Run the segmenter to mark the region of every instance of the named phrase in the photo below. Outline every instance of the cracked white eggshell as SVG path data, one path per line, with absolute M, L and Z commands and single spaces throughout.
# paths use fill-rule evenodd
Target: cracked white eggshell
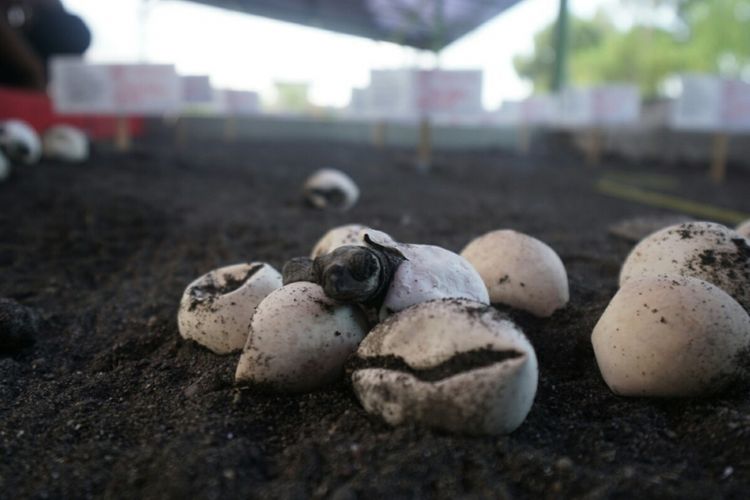
M 647 237 L 637 244 L 626 258 L 620 273 L 619 282 L 621 287 L 631 279 L 649 276 L 668 275 L 689 276 L 707 281 L 726 291 L 746 309 L 750 310 L 750 248 L 746 239 L 736 232 L 722 225 L 709 222 L 690 222 L 667 227 Z
M 481 276 L 488 290 L 490 301 L 511 306 L 531 313 L 540 317 L 547 317 L 566 305 L 569 300 L 569 285 L 565 267 L 557 253 L 545 243 L 528 235 L 512 230 L 497 230 L 485 234 L 473 240 L 462 250 L 461 255 L 468 260 Z
M 182 297 L 178 314 L 178 327 L 182 337 L 196 342 L 219 354 L 226 354 L 241 350 L 246 342 L 252 317 L 258 304 L 269 294 L 282 286 L 282 276 L 271 266 L 264 263 L 235 264 L 214 270 L 200 277 L 188 285 Z
M 747 239 L 750 239 L 750 220 L 747 220 L 736 227 L 736 232 Z
M 347 210 L 353 206 L 357 201 L 359 197 L 359 189 L 354 181 L 346 174 L 339 170 L 329 168 L 325 168 L 317 171 L 310 176 L 306 181 L 304 185 L 304 192 L 307 199 L 314 207 L 322 209 L 325 208 L 332 208 L 342 210 Z M 337 192 L 340 199 L 337 203 L 333 204 L 324 196 L 319 192 Z
M 597 362 L 604 380 L 614 393 L 625 396 L 674 397 L 698 396 L 717 392 L 733 381 L 742 373 L 743 365 L 750 357 L 750 318 L 740 304 L 718 287 L 697 278 L 663 275 L 629 280 L 616 294 L 593 330 L 592 341 Z
M 481 277 L 466 259 L 455 253 L 438 246 L 395 243 L 381 238 L 376 234 L 381 241 L 377 244 L 392 246 L 402 253 L 406 260 L 398 266 L 383 302 L 380 312 L 381 320 L 388 315 L 405 309 L 413 305 L 432 300 L 447 298 L 462 298 L 489 305 L 489 295 Z
M 254 316 L 248 338 L 236 370 L 235 379 L 239 384 L 245 382 L 267 385 L 282 392 L 302 392 L 314 390 L 333 382 L 342 376 L 345 361 L 354 352 L 367 331 L 366 321 L 359 309 L 354 306 L 337 303 L 328 298 L 321 287 L 316 284 L 304 282 L 297 282 L 286 285 L 270 294 L 258 307 Z
M 363 246 L 364 242 L 360 233 L 364 230 L 370 229 L 365 226 L 358 224 L 348 224 L 333 228 L 326 233 L 315 245 L 311 253 L 311 258 L 314 259 L 319 256 L 329 253 L 339 247 L 347 245 L 354 245 Z
M 81 130 L 75 127 L 67 125 L 56 125 L 46 130 L 42 139 L 44 156 L 51 159 L 59 160 L 69 162 L 83 162 L 89 157 L 89 141 L 87 135 Z
M 389 356 L 398 358 L 413 370 L 425 370 L 438 366 L 459 354 L 477 350 L 512 351 L 516 356 L 484 366 L 466 368 L 439 380 L 427 381 L 412 373 L 382 366 L 355 368 L 352 374 L 353 388 L 366 411 L 380 416 L 391 425 L 413 422 L 453 432 L 472 434 L 503 434 L 511 432 L 521 425 L 530 411 L 537 390 L 538 368 L 534 349 L 518 327 L 506 317 L 490 306 L 471 301 L 450 299 L 422 303 L 397 313 L 375 327 L 362 343 L 357 352 L 358 362 Z
M 0 122 L 0 147 L 11 162 L 17 162 L 27 164 L 32 164 L 38 162 L 41 156 L 42 152 L 41 142 L 37 133 L 29 124 L 24 121 L 13 119 Z

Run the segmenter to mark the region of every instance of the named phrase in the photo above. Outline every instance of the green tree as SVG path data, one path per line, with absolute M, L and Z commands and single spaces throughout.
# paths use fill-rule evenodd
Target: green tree
M 672 26 L 662 26 L 649 22 L 641 22 L 625 30 L 619 29 L 602 12 L 593 19 L 572 18 L 569 57 L 569 84 L 586 85 L 610 82 L 631 82 L 639 85 L 646 96 L 655 95 L 665 77 L 680 72 L 709 72 L 727 76 L 737 76 L 750 71 L 750 0 L 630 0 L 626 5 L 648 10 L 666 6 L 673 9 L 675 21 Z M 514 63 L 519 75 L 533 82 L 536 91 L 549 91 L 554 57 L 554 23 L 536 35 L 534 53 L 516 57 Z M 645 20 L 649 16 L 637 16 Z

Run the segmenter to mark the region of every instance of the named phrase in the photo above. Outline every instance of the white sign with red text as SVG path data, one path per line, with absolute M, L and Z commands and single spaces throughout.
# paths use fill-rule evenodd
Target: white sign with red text
M 79 114 L 137 116 L 161 115 L 179 110 L 182 99 L 182 86 L 174 66 L 157 64 L 90 64 L 79 58 L 62 57 L 54 59 L 51 64 L 51 94 L 56 112 L 67 114 Z

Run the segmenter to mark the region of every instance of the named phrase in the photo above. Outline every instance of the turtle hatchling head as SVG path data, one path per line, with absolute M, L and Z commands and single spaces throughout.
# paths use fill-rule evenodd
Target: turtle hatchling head
M 327 296 L 335 300 L 343 302 L 368 302 L 377 297 L 387 285 L 384 270 L 384 264 L 378 253 L 372 249 L 360 246 L 342 246 L 330 253 L 316 258 L 314 264 L 319 281 Z

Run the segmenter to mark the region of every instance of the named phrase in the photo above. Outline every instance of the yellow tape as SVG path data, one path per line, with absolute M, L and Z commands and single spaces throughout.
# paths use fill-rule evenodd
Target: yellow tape
M 711 220 L 734 225 L 744 221 L 750 219 L 750 214 L 697 202 L 675 196 L 649 191 L 636 187 L 629 186 L 605 179 L 600 179 L 596 185 L 596 190 L 602 193 L 622 199 L 660 208 L 664 208 Z

